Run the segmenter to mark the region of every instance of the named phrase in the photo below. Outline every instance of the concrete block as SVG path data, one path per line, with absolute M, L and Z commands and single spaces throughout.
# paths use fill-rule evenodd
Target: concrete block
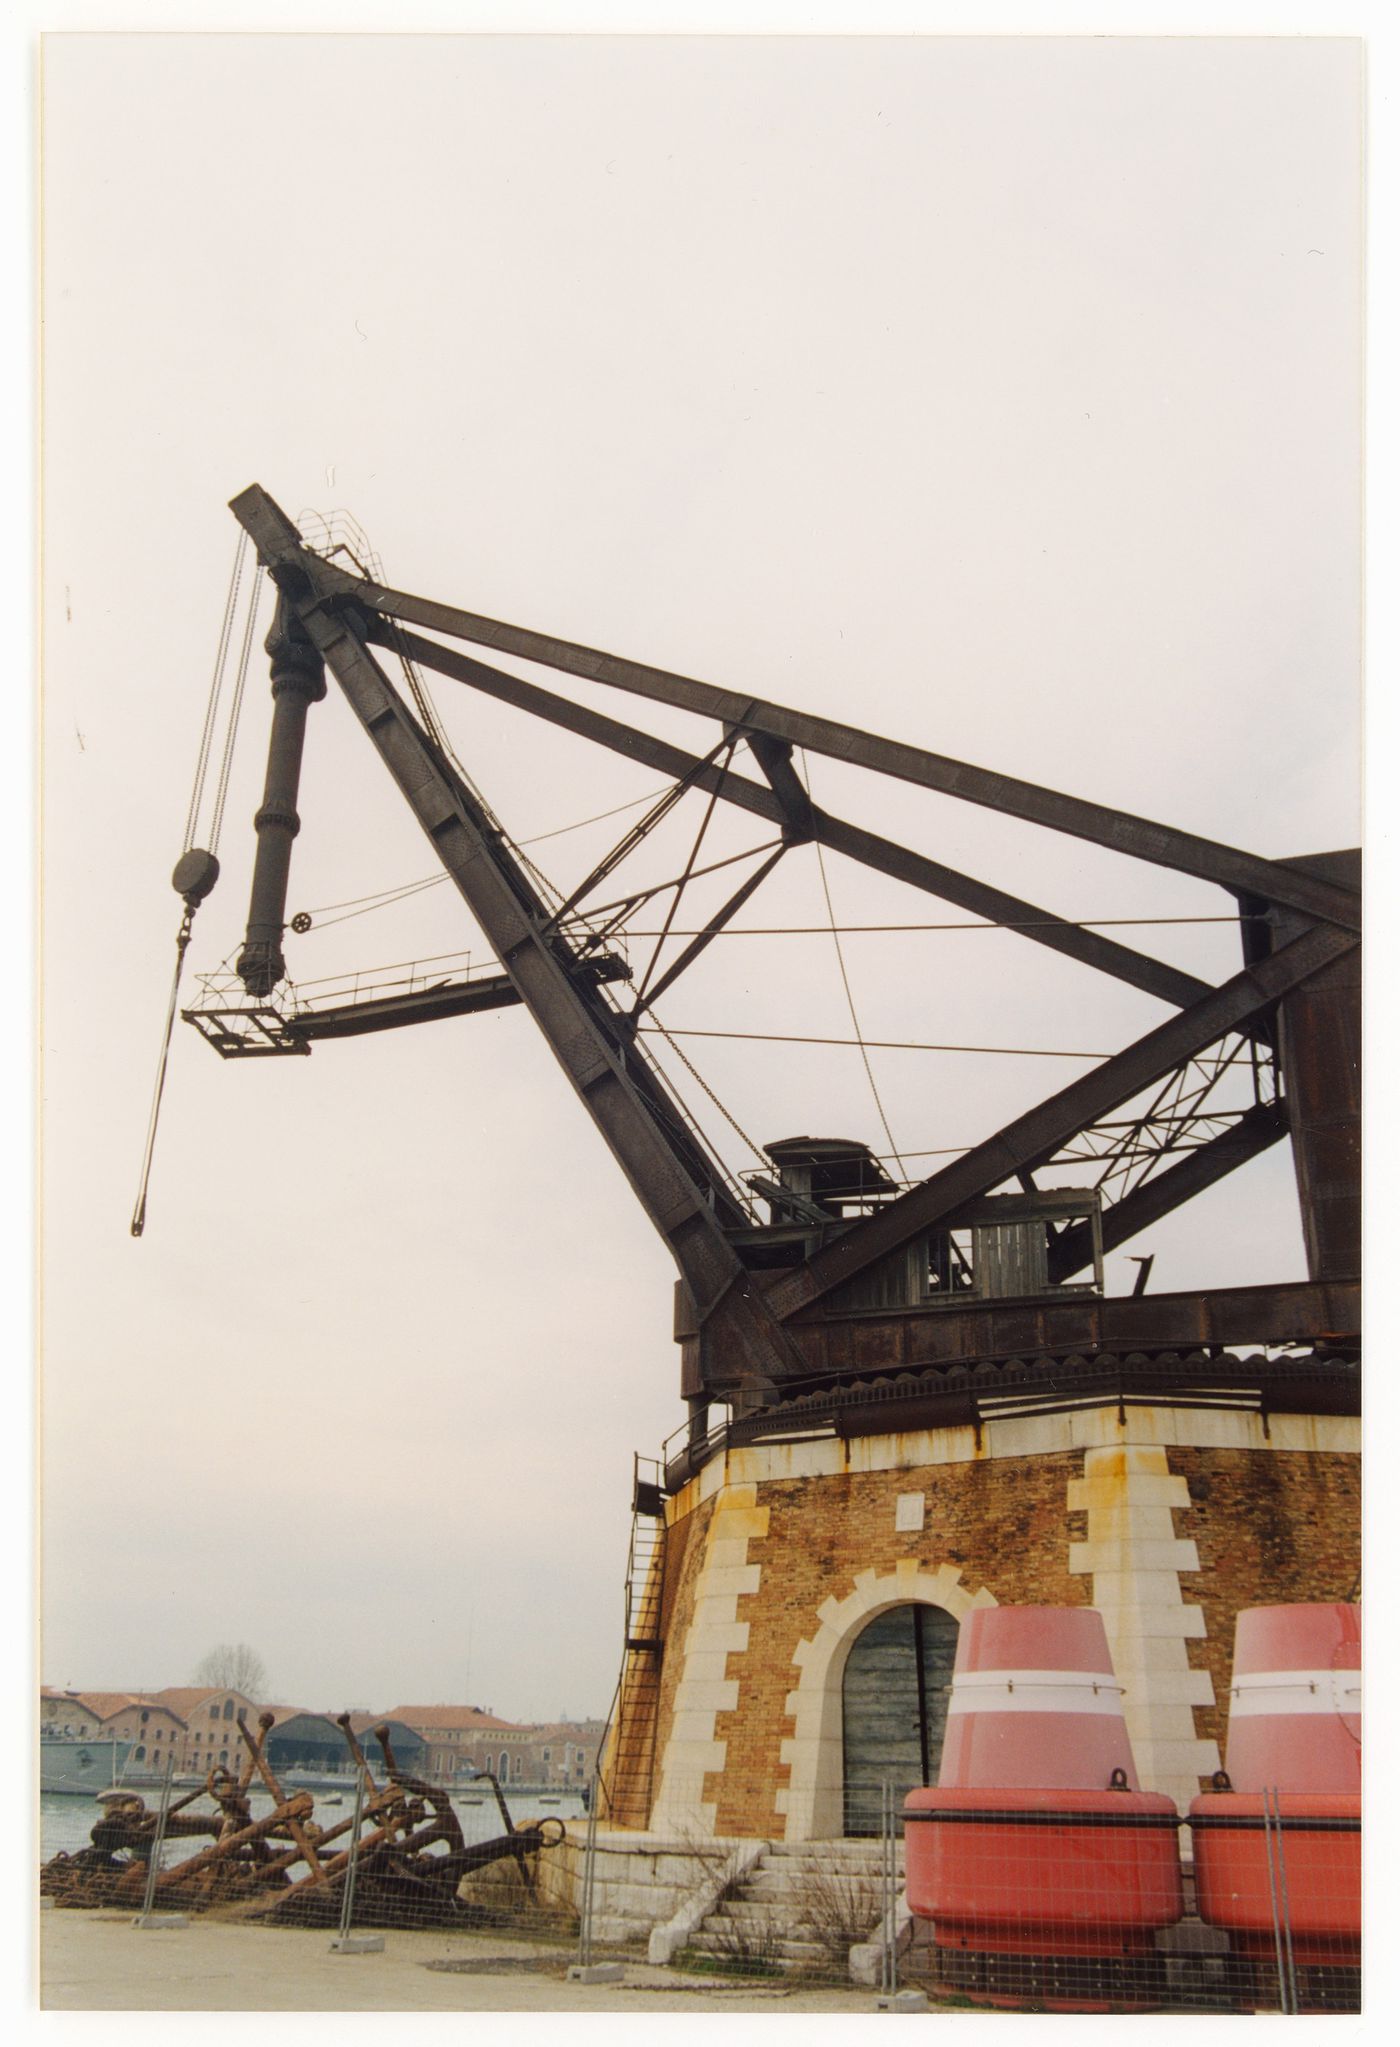
M 711 1553 L 723 1543 L 746 1544 L 749 1539 L 767 1537 L 770 1511 L 766 1506 L 730 1506 L 726 1504 L 717 1510 L 711 1534 Z
M 723 1496 L 716 1508 L 716 1518 L 727 1512 L 755 1507 L 757 1503 L 757 1488 L 754 1482 L 731 1482 L 724 1490 Z
M 747 1640 L 715 1641 L 716 1630 L 707 1630 L 702 1644 L 687 1645 L 684 1664 L 684 1680 L 686 1684 L 727 1681 L 728 1657 L 734 1652 L 743 1653 L 747 1648 Z M 748 1624 L 743 1623 L 730 1630 L 724 1630 L 726 1634 L 741 1633 L 747 1636 Z
M 725 1743 L 714 1741 L 714 1707 L 691 1714 L 686 1709 L 682 1681 L 663 1770 L 668 1777 L 674 1772 L 679 1773 L 683 1781 L 694 1781 L 697 1785 L 704 1773 L 722 1767 L 725 1754 Z
M 1200 1410 L 1181 1417 L 1180 1442 L 1197 1447 L 1262 1447 L 1263 1439 L 1257 1418 L 1220 1410 Z M 1251 1435 L 1257 1440 L 1251 1444 Z
M 1071 1574 L 1160 1574 L 1198 1571 L 1200 1567 L 1196 1544 L 1192 1541 L 1172 1538 L 1146 1539 L 1128 1532 L 1104 1535 L 1094 1528 L 1089 1540 L 1070 1542 L 1068 1567 Z
M 1066 1489 L 1068 1508 L 1072 1511 L 1115 1513 L 1140 1508 L 1147 1511 L 1166 1512 L 1189 1509 L 1190 1497 L 1186 1480 L 1178 1475 L 1145 1473 L 1132 1475 L 1130 1492 L 1122 1476 L 1097 1474 L 1092 1469 L 1086 1477 L 1069 1481 Z
M 851 1946 L 848 1955 L 848 1968 L 851 1981 L 857 1986 L 875 1988 L 878 1982 L 883 1951 L 879 1944 L 874 1942 L 862 1942 Z
M 927 1993 L 918 1989 L 908 1989 L 878 1996 L 874 2008 L 880 2012 L 905 2013 L 911 2014 L 928 2012 L 929 2004 Z
M 135 1930 L 180 1930 L 187 1929 L 190 1922 L 186 1915 L 178 1913 L 166 1913 L 152 1912 L 150 1915 L 138 1914 L 132 1920 L 131 1924 Z
M 571 1965 L 567 1971 L 567 1980 L 572 1983 L 585 1984 L 614 1984 L 623 1981 L 624 1967 L 621 1962 L 602 1962 L 583 1965 Z
M 1111 1641 L 1115 1670 L 1121 1682 L 1137 1687 L 1153 1685 L 1158 1674 L 1178 1674 L 1187 1668 L 1183 1643 L 1184 1630 L 1168 1635 L 1137 1635 L 1129 1625 Z M 1207 1690 L 1196 1703 L 1211 1703 L 1211 1694 Z M 1178 1616 L 1189 1609 L 1175 1608 L 1171 1611 Z M 1196 1673 L 1209 1681 L 1209 1672 Z
M 993 1420 L 985 1427 L 984 1436 L 993 1458 L 1034 1455 L 1066 1451 L 1073 1447 L 1069 1416 L 1017 1418 L 1013 1420 Z
M 683 1698 L 683 1707 L 679 1702 L 673 1723 L 673 1735 L 683 1740 L 696 1739 L 709 1740 L 713 1738 L 713 1716 L 717 1713 L 733 1712 L 738 1704 L 739 1688 L 738 1679 L 694 1677 L 690 1667 L 692 1659 L 688 1657 L 680 1691 Z
M 1125 1673 L 1123 1664 L 1115 1657 L 1115 1665 L 1120 1682 L 1124 1684 L 1126 1699 L 1134 1703 L 1141 1703 L 1149 1713 L 1155 1714 L 1163 1709 L 1174 1707 L 1210 1706 L 1215 1702 L 1210 1672 L 1185 1668 L 1159 1670 L 1151 1674 Z
M 711 1567 L 707 1564 L 698 1586 L 695 1613 L 695 1622 L 707 1621 L 726 1626 L 734 1624 L 736 1614 L 730 1602 L 740 1596 L 752 1595 L 760 1588 L 761 1570 L 758 1564 L 730 1564 Z
M 349 1954 L 383 1953 L 385 1946 L 384 1934 L 357 1934 L 351 1933 L 343 1936 L 338 1935 L 330 1941 L 330 1951 L 334 1953 Z
M 1260 1429 L 1260 1446 L 1278 1449 L 1344 1453 L 1359 1453 L 1361 1449 L 1361 1424 L 1359 1418 L 1343 1416 L 1276 1415 L 1270 1419 L 1271 1443 L 1264 1445 Z
M 1096 1570 L 1093 1574 L 1095 1580 L 1093 1604 L 1102 1610 L 1118 1606 L 1140 1609 L 1151 1607 L 1180 1607 L 1180 1587 L 1175 1571 L 1146 1569 L 1124 1571 Z
M 603 1912 L 648 1925 L 670 1918 L 678 1903 L 677 1886 L 632 1883 L 619 1885 L 601 1902 Z

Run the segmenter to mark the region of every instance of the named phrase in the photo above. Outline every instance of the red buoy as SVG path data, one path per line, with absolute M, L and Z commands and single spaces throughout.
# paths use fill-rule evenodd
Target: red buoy
M 1118 1770 L 1125 1789 L 1137 1791 L 1138 1783 L 1102 1617 L 1093 1608 L 1001 1607 L 974 1610 L 963 1621 L 959 1635 L 939 1777 L 939 1786 L 1048 1787 L 1097 1791 L 1107 1789 Z
M 1360 1608 L 1346 1604 L 1268 1606 L 1244 1611 L 1237 1617 L 1225 1768 L 1235 1792 L 1272 1790 L 1314 1793 L 1360 1793 Z
M 1175 1923 L 1183 1909 L 1175 1804 L 1165 1796 L 1139 1791 L 1103 1621 L 1094 1609 L 1006 1608 L 977 1609 L 962 1623 L 938 1788 L 911 1792 L 904 1806 L 908 1902 L 914 1915 L 932 1921 L 937 1947 L 990 1955 L 1094 1958 L 1151 1957 L 1155 1930 Z M 1084 2006 L 1094 1998 L 1080 1995 L 1051 2001 Z
M 1195 1799 L 1190 1808 L 1198 1906 L 1202 1919 L 1231 1931 L 1240 1950 L 1262 1961 L 1289 1951 L 1295 1964 L 1355 1968 L 1360 1952 L 1360 1619 L 1356 1606 L 1329 1604 L 1248 1609 L 1237 1617 L 1225 1786 Z

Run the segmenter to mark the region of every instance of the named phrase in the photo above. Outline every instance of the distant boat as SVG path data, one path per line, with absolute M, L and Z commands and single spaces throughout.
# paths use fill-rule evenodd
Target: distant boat
M 42 1792 L 93 1796 L 113 1786 L 120 1776 L 131 1752 L 133 1743 L 111 1739 L 87 1741 L 65 1737 L 40 1737 L 40 1788 Z

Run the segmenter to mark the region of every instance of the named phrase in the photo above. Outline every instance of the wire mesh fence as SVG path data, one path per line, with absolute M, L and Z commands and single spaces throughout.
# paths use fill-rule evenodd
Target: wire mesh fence
M 729 1763 L 692 1781 L 665 1780 L 644 1827 L 617 1825 L 597 1779 L 581 1794 L 515 1794 L 486 1774 L 445 1789 L 366 1752 L 346 1788 L 285 1785 L 257 1768 L 257 1736 L 245 1728 L 245 1768 L 199 1787 L 104 1795 L 88 1843 L 48 1857 L 39 1888 L 60 1908 L 236 1921 L 249 1927 L 247 1969 L 258 1969 L 256 1928 L 298 1928 L 317 1948 L 356 1952 L 403 1933 L 437 1938 L 429 1967 L 479 1971 L 536 1969 L 589 1982 L 609 1964 L 637 1986 L 832 1988 L 884 2001 L 925 1997 L 931 2008 L 986 2006 L 1022 2011 L 1345 2012 L 1360 2009 L 1359 1808 L 1355 1798 L 1207 1791 L 1185 1813 L 1148 1793 L 951 1795 L 884 1783 L 872 1831 L 867 1785 L 857 1786 L 847 1831 L 812 1840 L 787 1839 L 781 1786 Z M 717 1830 L 745 1808 L 767 1820 L 749 1832 Z

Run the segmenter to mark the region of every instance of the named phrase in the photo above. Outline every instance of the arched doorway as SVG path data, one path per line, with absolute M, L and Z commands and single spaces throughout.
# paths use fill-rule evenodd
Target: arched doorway
M 912 1602 L 886 1609 L 867 1624 L 851 1646 L 842 1680 L 843 1778 L 843 1830 L 846 1836 L 874 1836 L 880 1831 L 882 1785 L 892 1784 L 897 1810 L 909 1790 L 935 1781 L 941 1753 L 958 1632 L 958 1619 L 941 1607 Z

